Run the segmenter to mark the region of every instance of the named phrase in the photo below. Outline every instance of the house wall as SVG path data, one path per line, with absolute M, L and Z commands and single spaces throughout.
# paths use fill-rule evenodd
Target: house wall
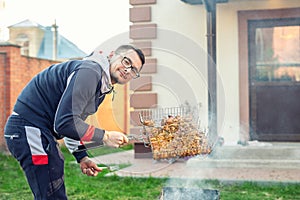
M 9 32 L 9 42 L 12 43 L 19 45 L 21 45 L 22 44 L 17 44 L 17 39 L 20 34 L 24 34 L 28 37 L 29 45 L 29 54 L 28 56 L 32 57 L 36 57 L 37 56 L 40 49 L 41 43 L 43 39 L 44 35 L 44 31 L 40 28 L 36 27 L 10 27 Z
M 179 92 L 189 87 L 183 87 L 173 86 L 178 89 L 166 88 L 167 83 L 159 86 L 160 81 L 171 72 L 174 70 L 178 76 L 183 78 L 188 86 L 192 86 L 196 101 L 200 101 L 203 106 L 203 122 L 206 123 L 207 100 L 206 71 L 201 68 L 200 72 L 194 69 L 191 65 L 206 65 L 205 55 L 203 55 L 206 50 L 206 12 L 203 5 L 192 5 L 186 4 L 179 0 L 173 1 L 156 0 L 156 4 L 151 5 L 151 10 L 152 22 L 157 25 L 157 38 L 152 41 L 152 56 L 157 57 L 157 73 L 152 77 L 152 81 L 159 83 L 153 86 L 152 91 L 157 92 L 158 98 L 158 103 L 162 106 L 175 105 L 184 99 L 178 97 Z M 239 53 L 238 34 L 238 11 L 243 10 L 275 9 L 284 8 L 300 7 L 300 2 L 292 0 L 282 0 L 272 1 L 270 0 L 256 1 L 251 0 L 247 1 L 229 0 L 229 3 L 217 4 L 217 22 L 216 26 L 217 30 L 217 67 L 218 75 L 217 79 L 218 85 L 218 121 L 219 135 L 225 138 L 225 143 L 230 144 L 235 144 L 240 139 L 240 132 L 244 131 L 240 126 L 240 114 L 239 87 L 239 62 L 238 57 Z M 199 59 L 192 55 L 196 49 L 198 52 Z M 195 81 L 199 77 L 203 79 L 199 82 Z M 174 45 L 165 45 L 166 41 Z M 161 72 L 160 69 L 169 69 Z M 250 108 L 240 108 L 244 110 Z M 170 85 L 173 82 L 169 81 Z
M 116 131 L 120 131 L 124 133 L 128 133 L 128 122 L 129 124 L 128 117 L 128 113 L 129 111 L 127 99 L 128 99 L 127 85 L 114 85 L 115 93 L 108 94 L 103 102 L 99 107 L 97 113 L 96 113 L 89 118 L 93 121 L 87 121 L 99 128 L 101 128 L 107 130 Z

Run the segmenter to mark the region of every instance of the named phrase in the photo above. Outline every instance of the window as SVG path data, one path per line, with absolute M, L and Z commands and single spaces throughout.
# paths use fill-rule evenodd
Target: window
M 294 19 L 278 20 L 269 20 L 257 22 L 254 22 L 256 27 L 254 31 L 255 31 L 255 39 L 256 81 L 285 81 L 300 82 L 300 18 L 294 18 Z
M 16 39 L 17 46 L 18 45 L 22 46 L 21 47 L 21 54 L 24 55 L 29 56 L 29 48 L 30 42 L 28 36 L 25 34 L 19 34 Z

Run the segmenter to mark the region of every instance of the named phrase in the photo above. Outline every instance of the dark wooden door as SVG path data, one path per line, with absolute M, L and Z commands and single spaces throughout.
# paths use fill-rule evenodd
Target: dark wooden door
M 250 104 L 250 136 L 252 140 L 269 141 L 300 141 L 300 18 L 287 18 L 289 19 L 255 20 L 248 22 L 249 54 L 249 80 L 250 86 L 249 90 Z

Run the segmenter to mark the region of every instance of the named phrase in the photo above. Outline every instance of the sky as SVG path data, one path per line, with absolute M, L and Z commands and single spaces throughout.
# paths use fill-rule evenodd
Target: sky
M 128 32 L 130 23 L 129 20 L 129 11 L 130 5 L 128 0 L 49 0 L 0 0 L 0 6 L 5 1 L 5 8 L 0 8 L 0 25 L 2 32 L 1 38 L 8 39 L 8 32 L 6 27 L 13 25 L 27 19 L 29 19 L 43 26 L 51 26 L 56 21 L 59 33 L 78 46 L 82 50 L 87 53 L 91 52 L 95 48 L 102 43 L 117 35 Z

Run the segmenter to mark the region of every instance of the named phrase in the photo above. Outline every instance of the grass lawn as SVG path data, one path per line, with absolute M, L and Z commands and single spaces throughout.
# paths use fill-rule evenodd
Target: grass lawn
M 104 171 L 96 177 L 88 177 L 82 174 L 78 165 L 74 163 L 74 158 L 69 154 L 65 148 L 62 148 L 65 158 L 65 182 L 68 196 L 70 200 L 107 200 L 111 199 L 128 200 L 147 200 L 158 199 L 161 191 L 164 186 L 170 186 L 170 182 L 176 182 L 177 186 L 185 186 L 186 180 L 170 180 L 166 178 L 161 179 L 152 177 L 146 178 L 138 178 L 111 176 L 107 177 L 103 176 L 109 172 L 104 170 Z M 285 184 L 281 183 L 271 184 L 262 184 L 251 182 L 225 184 L 215 180 L 206 181 L 196 180 L 192 182 L 193 187 L 216 189 L 220 191 L 221 196 L 221 200 L 300 200 L 300 184 Z M 23 173 L 16 160 L 10 156 L 4 155 L 0 153 L 0 200 L 24 200 L 33 199 L 32 195 Z M 103 154 L 102 150 L 97 149 L 98 154 Z M 104 153 L 108 153 L 108 149 L 103 149 Z

